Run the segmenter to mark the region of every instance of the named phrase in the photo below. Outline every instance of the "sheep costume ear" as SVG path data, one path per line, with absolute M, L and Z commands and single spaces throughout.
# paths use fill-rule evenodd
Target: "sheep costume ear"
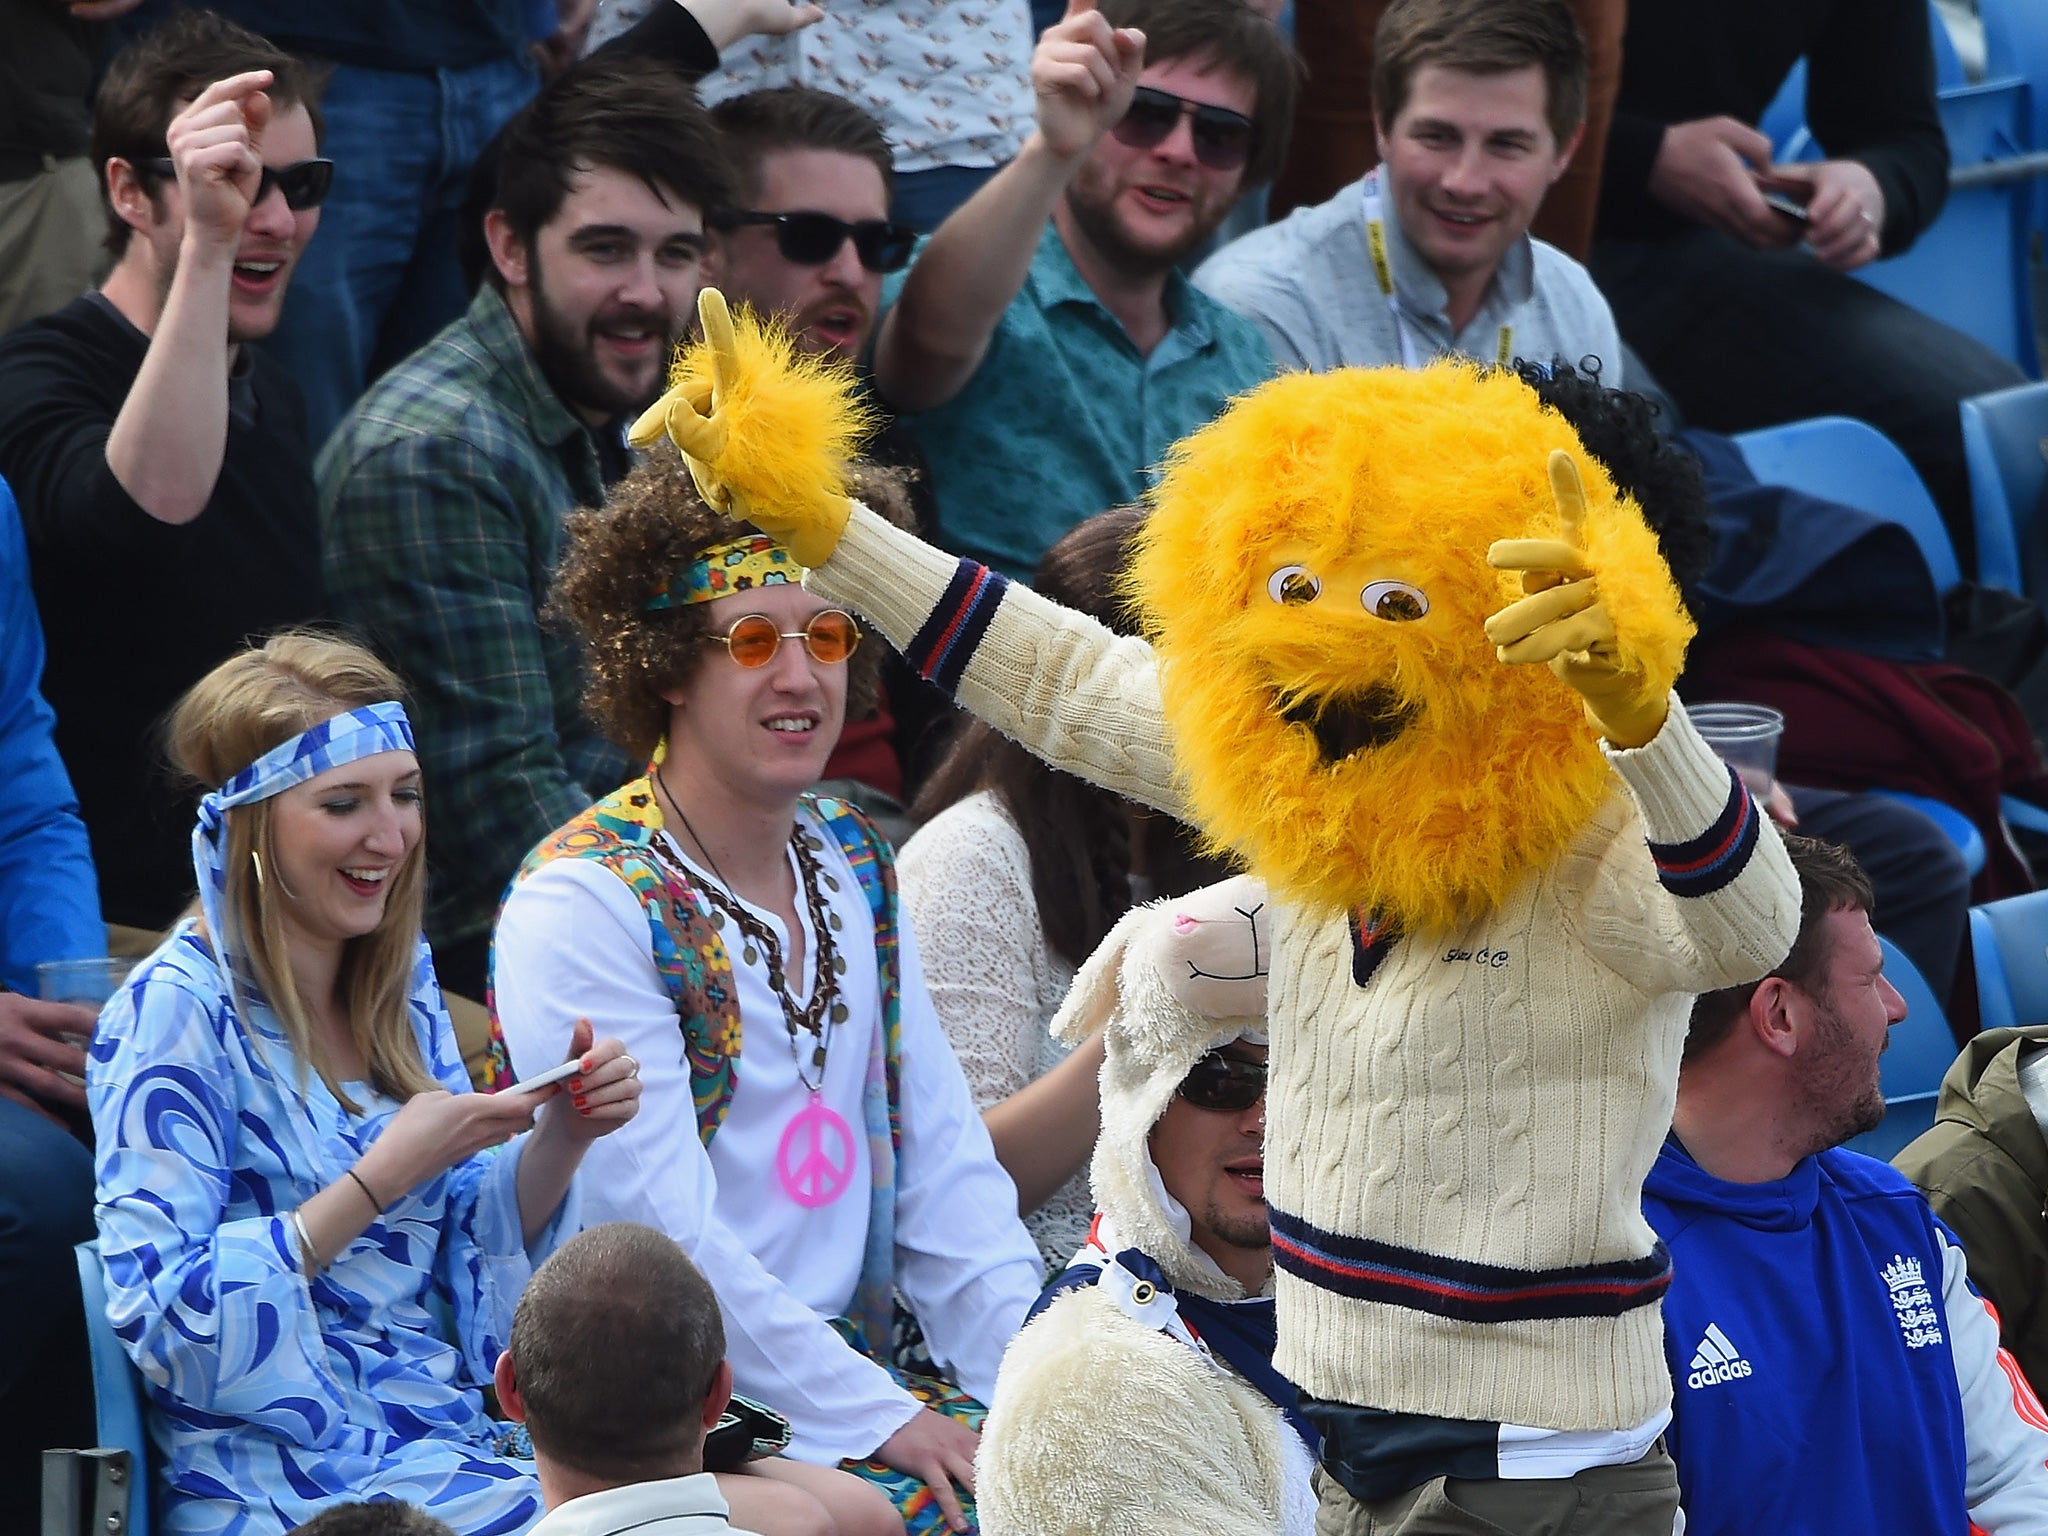
M 1243 876 L 1182 896 L 1135 908 L 1119 921 L 1082 967 L 1051 1029 L 1058 1038 L 1076 1043 L 1098 1027 L 1103 1031 L 1104 1059 L 1100 1075 L 1102 1128 L 1090 1170 L 1096 1206 L 1111 1217 L 1121 1235 L 1158 1261 L 1173 1283 L 1219 1299 L 1233 1299 L 1243 1292 L 1193 1247 L 1158 1202 L 1148 1135 L 1194 1063 L 1211 1050 L 1242 1036 L 1263 1037 L 1269 940 L 1263 884 Z

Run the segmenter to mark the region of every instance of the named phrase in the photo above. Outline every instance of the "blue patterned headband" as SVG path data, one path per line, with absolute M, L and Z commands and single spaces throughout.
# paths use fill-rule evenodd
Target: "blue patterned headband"
M 225 964 L 226 933 L 221 921 L 220 903 L 226 884 L 224 827 L 226 811 L 270 798 L 332 768 L 379 753 L 415 750 L 412 728 L 403 706 L 395 701 L 368 705 L 326 719 L 261 756 L 202 799 L 192 840 L 193 864 L 203 916 L 216 953 Z

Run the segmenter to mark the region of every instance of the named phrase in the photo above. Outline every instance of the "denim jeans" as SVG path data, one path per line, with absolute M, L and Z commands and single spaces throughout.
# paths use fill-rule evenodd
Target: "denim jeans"
M 327 130 L 323 152 L 337 164 L 332 190 L 292 280 L 279 327 L 264 347 L 293 373 L 306 398 L 308 441 L 316 451 L 375 376 L 422 345 L 466 308 L 468 298 L 456 256 L 458 219 L 471 167 L 492 134 L 535 93 L 537 78 L 525 59 L 509 59 L 458 69 L 419 73 L 335 65 L 321 102 Z

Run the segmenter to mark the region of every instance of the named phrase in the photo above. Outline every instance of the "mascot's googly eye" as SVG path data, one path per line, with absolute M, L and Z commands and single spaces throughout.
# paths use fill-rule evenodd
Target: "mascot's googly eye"
M 1321 580 L 1303 565 L 1293 564 L 1276 569 L 1268 579 L 1268 592 L 1272 600 L 1283 605 L 1301 605 L 1314 601 L 1321 591 Z
M 1408 622 L 1422 618 L 1429 610 L 1428 597 L 1418 588 L 1403 582 L 1388 580 L 1371 583 L 1364 588 L 1361 597 L 1362 605 L 1371 616 L 1390 622 Z

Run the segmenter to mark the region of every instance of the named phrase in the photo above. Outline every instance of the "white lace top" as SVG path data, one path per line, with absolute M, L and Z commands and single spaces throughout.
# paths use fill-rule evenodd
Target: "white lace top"
M 1062 1060 L 1069 1049 L 1050 1038 L 1049 1026 L 1073 979 L 1074 967 L 1051 952 L 1039 921 L 1025 841 L 996 796 L 983 790 L 942 811 L 903 845 L 897 863 L 900 890 L 922 953 L 928 991 L 981 1110 L 1009 1097 Z M 1050 1269 L 1064 1269 L 1084 1241 L 1094 1207 L 1084 1168 L 1024 1220 Z

